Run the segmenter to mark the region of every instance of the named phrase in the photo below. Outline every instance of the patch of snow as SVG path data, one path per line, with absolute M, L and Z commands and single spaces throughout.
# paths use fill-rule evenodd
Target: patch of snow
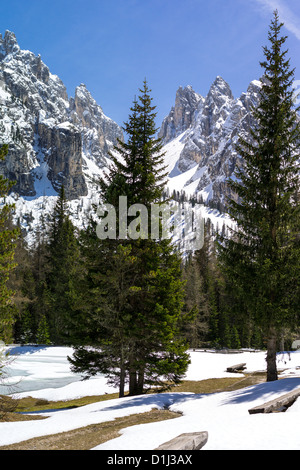
M 95 447 L 94 450 L 153 450 L 161 444 L 184 432 L 208 431 L 208 441 L 203 450 L 300 450 L 300 444 L 297 431 L 300 417 L 299 399 L 284 413 L 263 414 L 249 415 L 248 409 L 300 387 L 300 372 L 298 368 L 300 361 L 300 352 L 294 352 L 278 354 L 278 367 L 284 369 L 281 380 L 259 384 L 231 392 L 223 392 L 208 394 L 198 394 L 177 392 L 136 396 L 97 402 L 93 404 L 74 409 L 42 413 L 48 419 L 41 420 L 0 423 L 0 445 L 7 445 L 35 437 L 67 431 L 92 424 L 110 421 L 118 417 L 149 411 L 153 408 L 170 410 L 180 412 L 182 416 L 173 420 L 136 426 L 121 430 L 121 436 Z M 11 354 L 17 354 L 10 366 L 12 373 L 21 378 L 20 371 L 27 374 L 18 386 L 20 390 L 16 396 L 30 396 L 52 400 L 65 400 L 81 396 L 109 393 L 115 389 L 107 386 L 103 377 L 99 376 L 84 382 L 80 381 L 80 376 L 73 375 L 74 382 L 70 382 L 71 374 L 67 357 L 72 354 L 72 348 L 54 347 L 10 347 Z M 213 378 L 234 376 L 238 378 L 242 374 L 231 374 L 225 371 L 227 367 L 238 362 L 246 362 L 247 372 L 266 369 L 266 352 L 244 350 L 237 354 L 224 354 L 214 351 L 190 350 L 191 362 L 186 375 L 186 380 L 202 380 Z M 62 377 L 66 384 L 56 382 L 57 387 L 33 389 L 46 378 L 50 378 L 53 382 Z M 22 383 L 31 381 L 32 389 L 21 392 Z

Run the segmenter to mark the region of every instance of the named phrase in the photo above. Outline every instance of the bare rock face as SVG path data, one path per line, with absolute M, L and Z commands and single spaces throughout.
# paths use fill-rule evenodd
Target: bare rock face
M 203 197 L 204 201 L 211 201 L 224 206 L 227 195 L 233 197 L 226 182 L 234 173 L 235 169 L 243 164 L 242 160 L 236 151 L 235 144 L 239 134 L 249 137 L 251 128 L 254 124 L 251 108 L 258 103 L 261 85 L 260 81 L 255 80 L 250 83 L 246 93 L 235 99 L 229 86 L 219 75 L 212 84 L 206 98 L 193 92 L 194 99 L 187 99 L 181 87 L 177 92 L 175 106 L 162 124 L 159 135 L 162 139 L 169 169 L 169 188 L 183 191 L 188 195 L 198 195 Z M 191 87 L 186 87 L 184 90 L 188 90 L 191 97 Z M 183 120 L 182 116 L 189 116 L 190 119 Z
M 168 116 L 164 119 L 158 136 L 162 139 L 165 144 L 173 139 L 189 128 L 192 124 L 195 112 L 204 100 L 202 96 L 196 93 L 191 86 L 184 87 L 186 88 L 179 87 L 176 94 L 175 105 L 171 110 Z
M 101 107 L 96 102 L 83 83 L 75 89 L 75 98 L 70 100 L 70 117 L 72 121 L 80 130 L 82 137 L 82 144 L 83 154 L 88 158 L 93 159 L 99 168 L 106 167 L 107 163 L 106 159 L 108 152 L 112 150 L 112 146 L 117 143 L 117 139 L 123 140 L 123 136 L 121 128 L 117 126 L 115 122 L 106 116 L 104 114 Z
M 22 196 L 31 198 L 56 194 L 61 184 L 64 184 L 67 199 L 75 199 L 88 193 L 88 178 L 84 170 L 92 159 L 100 166 L 107 165 L 108 152 L 122 135 L 122 131 L 117 124 L 105 116 L 101 108 L 92 97 L 83 84 L 75 90 L 75 98 L 69 98 L 64 83 L 55 75 L 51 74 L 48 67 L 43 63 L 40 56 L 36 56 L 32 52 L 20 49 L 14 33 L 6 31 L 4 38 L 0 35 L 0 126 L 1 144 L 9 143 L 9 152 L 5 162 L 0 162 L 0 172 L 16 182 L 12 191 Z
M 80 195 L 84 195 L 87 193 L 86 188 L 86 184 L 82 170 L 82 157 L 81 153 L 82 149 L 81 134 L 79 131 L 67 122 L 56 126 L 50 127 L 41 122 L 37 125 L 39 145 L 45 152 L 47 165 L 49 169 L 47 175 L 51 182 L 54 189 L 58 192 L 61 185 L 64 185 L 65 191 L 69 199 L 74 199 Z

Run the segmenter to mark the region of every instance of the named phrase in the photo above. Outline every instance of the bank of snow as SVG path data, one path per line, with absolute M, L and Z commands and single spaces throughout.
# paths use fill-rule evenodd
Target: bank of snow
M 66 431 L 91 424 L 109 421 L 115 418 L 148 411 L 154 408 L 166 408 L 179 412 L 183 415 L 173 420 L 136 426 L 122 430 L 121 436 L 96 447 L 97 450 L 149 450 L 154 449 L 164 442 L 184 432 L 208 431 L 209 436 L 208 441 L 203 450 L 277 449 L 296 450 L 300 449 L 300 437 L 298 431 L 300 415 L 300 405 L 298 401 L 284 413 L 249 415 L 248 409 L 294 389 L 300 387 L 300 374 L 297 368 L 300 364 L 300 352 L 278 354 L 278 367 L 283 370 L 281 375 L 285 379 L 269 383 L 265 383 L 232 392 L 224 392 L 211 394 L 167 393 L 133 397 L 128 397 L 100 402 L 75 409 L 45 413 L 48 419 L 10 423 L 0 423 L 0 445 L 6 445 L 39 436 Z M 96 395 L 115 391 L 112 387 L 108 387 L 104 378 L 100 376 L 85 382 L 80 381 L 80 376 L 71 373 L 67 358 L 72 352 L 71 348 L 57 348 L 28 348 L 16 350 L 19 354 L 10 366 L 10 381 L 18 380 L 18 396 L 28 395 L 52 400 L 65 399 L 88 395 Z M 201 380 L 214 377 L 239 376 L 225 372 L 228 366 L 242 362 L 247 363 L 247 371 L 265 370 L 265 352 L 253 352 L 245 351 L 239 354 L 227 354 L 199 351 L 190 351 L 191 364 L 186 375 L 187 380 Z M 23 381 L 27 390 L 22 391 Z

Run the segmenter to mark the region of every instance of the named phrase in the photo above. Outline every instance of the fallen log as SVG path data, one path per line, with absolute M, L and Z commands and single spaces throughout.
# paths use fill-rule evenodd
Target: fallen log
M 246 367 L 246 363 L 240 363 L 242 364 L 237 364 L 226 368 L 227 372 L 238 372 L 244 370 Z
M 156 450 L 200 450 L 206 443 L 208 439 L 208 434 L 205 430 L 205 432 L 184 433 L 169 441 L 159 446 Z
M 259 405 L 248 410 L 249 414 L 264 413 L 271 413 L 275 411 L 281 410 L 283 408 L 285 409 L 292 405 L 300 395 L 300 388 L 285 394 L 277 398 L 265 403 L 261 405 Z

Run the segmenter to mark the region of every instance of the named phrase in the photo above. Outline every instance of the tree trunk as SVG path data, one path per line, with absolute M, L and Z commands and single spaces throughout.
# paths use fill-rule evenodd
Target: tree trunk
M 125 393 L 125 376 L 126 374 L 124 365 L 122 363 L 120 373 L 119 394 L 119 398 L 123 398 Z
M 137 371 L 136 369 L 137 367 L 134 360 L 133 363 L 129 370 L 129 395 L 132 396 L 143 394 L 144 386 L 144 367 L 140 367 Z
M 143 394 L 144 388 L 144 368 L 141 367 L 138 372 L 137 387 L 138 394 Z
M 277 348 L 276 350 L 277 338 L 276 332 L 274 329 L 270 329 L 267 341 L 267 358 L 266 356 L 267 363 L 267 381 L 274 381 L 278 379 L 276 360 L 276 354 Z
M 130 396 L 134 396 L 138 394 L 137 389 L 137 374 L 135 369 L 132 365 L 129 370 L 129 394 Z

